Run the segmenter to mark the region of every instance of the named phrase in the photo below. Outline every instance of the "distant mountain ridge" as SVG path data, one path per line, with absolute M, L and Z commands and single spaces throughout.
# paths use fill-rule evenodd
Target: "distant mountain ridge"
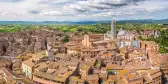
M 63 24 L 61 25 L 66 24 L 80 24 L 78 25 L 83 24 L 89 24 L 104 23 L 109 23 L 112 21 L 108 20 L 102 20 L 98 21 L 43 21 L 39 22 L 35 21 L 0 21 L 0 24 L 31 24 L 35 25 L 42 24 Z M 164 24 L 168 24 L 168 19 L 156 20 L 149 19 L 146 19 L 142 20 L 120 20 L 116 22 L 121 23 L 151 23 Z
M 164 24 L 168 24 L 168 19 L 157 20 L 149 19 L 146 19 L 142 20 L 122 20 L 118 22 L 123 22 L 128 23 L 126 22 L 133 23 L 151 23 Z

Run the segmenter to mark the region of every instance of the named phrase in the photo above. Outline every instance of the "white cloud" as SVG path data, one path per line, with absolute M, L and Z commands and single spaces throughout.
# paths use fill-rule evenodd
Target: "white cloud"
M 149 16 L 152 18 L 155 16 L 152 16 L 153 12 L 158 13 L 163 12 L 168 9 L 168 1 L 164 0 L 12 0 L 0 0 L 0 18 L 3 20 L 69 20 L 83 20 L 88 19 L 92 20 L 95 19 L 95 20 L 100 18 L 103 19 L 103 18 L 106 19 L 109 17 L 115 16 L 117 18 L 128 18 L 128 15 L 130 19 L 135 18 L 137 17 L 135 16 L 141 16 L 137 18 L 145 18 Z

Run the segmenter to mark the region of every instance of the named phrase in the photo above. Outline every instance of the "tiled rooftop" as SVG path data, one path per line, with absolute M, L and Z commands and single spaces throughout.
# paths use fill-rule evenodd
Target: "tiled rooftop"
M 30 67 L 32 67 L 36 64 L 31 60 L 27 60 L 22 63 Z

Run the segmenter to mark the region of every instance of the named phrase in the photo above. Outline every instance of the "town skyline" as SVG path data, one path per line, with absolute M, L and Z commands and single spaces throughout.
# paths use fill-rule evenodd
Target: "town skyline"
M 165 24 L 145 24 L 123 23 L 119 23 L 115 20 L 111 20 L 111 24 L 105 23 L 100 24 L 80 25 L 33 25 L 19 24 L 15 25 L 9 24 L 4 24 L 0 25 L 0 68 L 0 83 L 5 84 L 67 84 L 164 84 L 168 83 L 168 36 L 168 26 Z

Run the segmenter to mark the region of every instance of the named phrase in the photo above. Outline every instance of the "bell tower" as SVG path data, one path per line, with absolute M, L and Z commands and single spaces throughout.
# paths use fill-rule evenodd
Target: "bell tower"
M 117 21 L 113 20 L 111 22 L 111 31 L 110 32 L 112 36 L 111 35 L 111 39 L 116 39 L 116 22 Z

